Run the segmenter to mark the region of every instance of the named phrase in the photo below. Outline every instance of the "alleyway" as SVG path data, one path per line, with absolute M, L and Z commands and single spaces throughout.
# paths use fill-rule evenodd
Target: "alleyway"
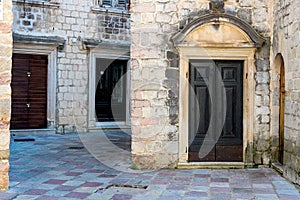
M 44 134 L 29 136 L 12 136 L 11 151 L 10 190 L 4 193 L 0 193 L 0 199 L 19 199 L 23 200 L 32 199 L 48 200 L 97 199 L 103 200 L 108 199 L 120 200 L 135 199 L 159 199 L 163 200 L 188 199 L 200 200 L 205 199 L 265 199 L 269 200 L 282 199 L 287 200 L 300 199 L 299 191 L 292 185 L 271 169 L 250 169 L 228 170 L 205 170 L 201 169 L 191 170 L 164 170 L 143 172 L 130 169 L 131 165 L 129 156 L 130 138 L 127 134 L 122 133 L 122 137 L 119 137 L 117 132 L 109 132 L 108 137 L 112 143 L 110 143 L 104 135 L 99 133 L 88 134 L 54 135 Z

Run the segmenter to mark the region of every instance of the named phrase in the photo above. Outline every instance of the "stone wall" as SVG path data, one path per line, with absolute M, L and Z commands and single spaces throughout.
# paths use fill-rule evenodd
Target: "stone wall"
M 108 8 L 107 12 L 92 4 L 93 1 L 58 1 L 61 3 L 47 3 L 43 4 L 28 0 L 24 5 L 22 1 L 14 1 L 13 11 L 14 17 L 14 22 L 13 29 L 14 33 L 44 37 L 49 36 L 56 36 L 63 37 L 66 41 L 64 49 L 58 52 L 56 65 L 57 69 L 57 88 L 53 88 L 57 91 L 56 124 L 57 132 L 62 133 L 74 132 L 77 127 L 78 131 L 87 131 L 88 109 L 88 91 L 89 51 L 83 45 L 83 40 L 92 40 L 111 44 L 120 43 L 129 44 L 130 40 L 129 30 L 130 22 L 127 14 L 120 12 L 111 12 Z
M 179 78 L 178 67 L 179 55 L 171 41 L 171 37 L 178 32 L 190 22 L 200 16 L 212 12 L 209 6 L 210 1 L 206 0 L 195 1 L 179 0 L 166 0 L 148 1 L 132 1 L 131 26 L 131 36 L 132 40 L 131 49 L 132 111 L 132 133 L 133 137 L 132 146 L 133 161 L 139 168 L 172 167 L 176 166 L 178 157 L 178 125 L 178 110 L 179 106 L 178 97 Z M 270 44 L 272 17 L 271 3 L 266 0 L 249 1 L 245 0 L 238 1 L 232 0 L 225 1 L 224 12 L 235 16 L 247 22 L 259 33 L 266 38 L 266 42 L 264 46 L 256 52 L 255 59 L 255 63 L 257 72 L 254 77 L 256 81 L 255 92 L 255 105 L 254 144 L 249 145 L 254 149 L 247 149 L 254 158 L 246 158 L 247 161 L 254 162 L 255 165 L 269 165 L 270 157 L 270 126 L 269 73 L 270 65 L 269 60 L 270 48 Z M 155 111 L 153 107 L 157 108 Z
M 1 119 L 0 126 L 0 190 L 8 189 L 8 185 L 9 177 L 8 179 L 9 161 L 8 162 L 9 155 L 9 149 L 10 135 L 9 128 L 11 108 L 11 90 L 10 86 L 11 78 L 11 67 L 12 45 L 12 8 L 11 1 L 7 0 L 2 1 L 3 7 L 3 20 L 0 19 L 0 72 L 0 115 Z
M 300 71 L 299 67 L 300 59 L 300 26 L 299 28 L 300 18 L 299 10 L 300 2 L 298 1 L 290 1 L 276 0 L 274 4 L 274 25 L 273 50 L 274 60 L 276 55 L 280 53 L 283 57 L 284 61 L 285 73 L 285 113 L 284 117 L 285 122 L 284 127 L 284 158 L 283 162 L 284 166 L 284 176 L 288 178 L 295 183 L 300 184 L 300 107 L 300 103 L 299 99 L 300 95 Z M 279 98 L 277 94 L 277 99 Z

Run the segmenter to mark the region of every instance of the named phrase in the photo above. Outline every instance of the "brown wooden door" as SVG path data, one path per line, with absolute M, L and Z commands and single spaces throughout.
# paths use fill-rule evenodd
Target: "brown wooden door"
M 97 118 L 99 122 L 122 121 L 126 121 L 126 78 L 127 60 L 118 60 L 110 61 L 107 59 L 99 59 L 97 62 L 97 66 L 100 68 L 97 70 L 100 74 L 100 78 L 97 84 L 95 99 L 95 107 Z M 108 67 L 105 63 L 110 63 Z
M 12 81 L 11 85 L 12 89 L 12 104 L 11 125 L 11 129 L 46 128 L 47 126 L 47 82 L 48 60 L 48 56 L 46 55 L 15 54 L 13 54 Z
M 242 85 L 243 65 L 243 61 L 212 61 L 190 60 L 190 75 L 189 80 L 191 85 L 189 107 L 189 138 L 190 142 L 189 151 L 189 161 L 215 161 L 224 162 L 229 161 L 234 162 L 243 160 L 242 129 Z M 206 144 L 210 150 L 205 157 L 199 158 L 199 152 L 201 147 L 205 147 Z
M 282 59 L 280 70 L 280 102 L 279 109 L 280 107 L 279 120 L 279 156 L 278 161 L 282 164 L 283 164 L 284 146 L 284 114 L 285 90 L 285 73 L 283 60 Z

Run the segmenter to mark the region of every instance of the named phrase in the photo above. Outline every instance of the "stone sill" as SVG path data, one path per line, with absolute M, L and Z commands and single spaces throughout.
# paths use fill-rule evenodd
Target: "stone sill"
M 51 128 L 47 128 L 43 129 L 16 129 L 10 130 L 11 135 L 15 136 L 30 135 L 45 135 L 49 134 L 51 135 L 55 134 L 55 129 Z
M 41 1 L 29 0 L 25 0 L 25 5 L 28 6 L 28 5 L 31 6 L 46 7 L 50 7 L 59 8 L 60 3 L 58 2 Z M 22 5 L 24 4 L 24 0 L 14 0 L 12 1 L 16 4 Z
M 279 163 L 272 163 L 272 168 L 278 172 L 279 174 L 283 175 L 283 165 Z
M 190 162 L 188 163 L 178 163 L 178 164 L 177 168 L 180 169 L 241 169 L 245 168 L 245 164 L 242 162 Z
M 130 14 L 128 10 L 124 10 L 116 8 L 108 7 L 104 8 L 106 7 L 103 7 L 95 6 L 91 8 L 91 11 L 95 13 L 108 14 L 106 13 L 112 14 L 117 16 L 121 16 L 128 17 L 130 16 Z

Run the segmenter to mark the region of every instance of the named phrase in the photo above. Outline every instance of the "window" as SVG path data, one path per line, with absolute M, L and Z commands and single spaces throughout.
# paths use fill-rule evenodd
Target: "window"
M 105 8 L 114 8 L 124 10 L 128 10 L 130 2 L 130 0 L 94 0 L 94 5 L 97 6 Z

